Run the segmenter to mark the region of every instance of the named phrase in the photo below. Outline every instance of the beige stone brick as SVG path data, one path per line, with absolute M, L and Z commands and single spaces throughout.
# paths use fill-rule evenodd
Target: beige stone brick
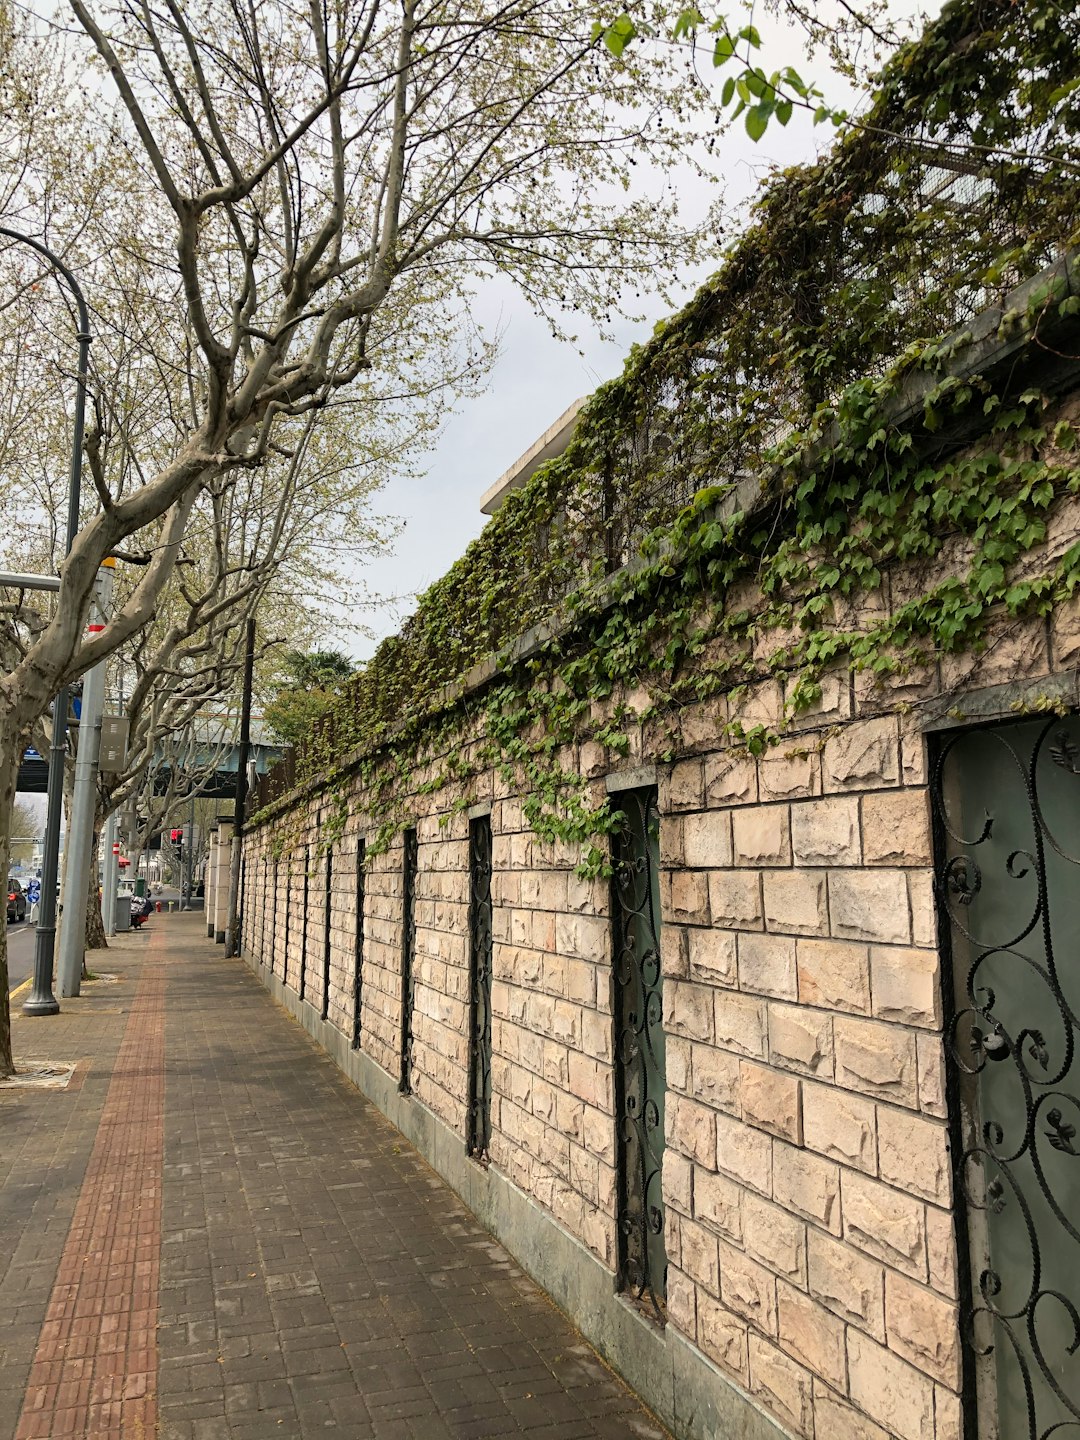
M 862 846 L 864 863 L 868 865 L 894 865 L 898 866 L 931 864 L 932 844 L 928 795 L 926 789 L 918 788 L 867 794 L 862 797 Z
M 701 759 L 690 759 L 673 765 L 667 780 L 667 786 L 661 785 L 661 805 L 664 810 L 669 809 L 676 811 L 691 810 L 702 810 L 704 801 L 703 790 L 703 771 Z
M 958 1293 L 958 1280 L 955 1233 L 951 1214 L 928 1204 L 925 1214 L 927 1241 L 928 1272 L 930 1285 L 948 1298 L 955 1298 Z
M 743 1117 L 747 1122 L 797 1144 L 801 1142 L 800 1082 L 791 1076 L 767 1066 L 744 1061 L 741 1067 L 740 1083 Z
M 835 1163 L 777 1140 L 773 1147 L 773 1198 L 783 1207 L 812 1221 L 834 1234 L 839 1234 L 841 1226 L 841 1198 L 839 1170 Z
M 693 927 L 686 930 L 689 962 L 689 974 L 693 979 L 715 984 L 734 985 L 737 975 L 737 949 L 735 933 L 726 929 Z
M 804 1368 L 765 1339 L 751 1332 L 749 1339 L 750 1390 L 781 1422 L 798 1435 L 809 1436 L 813 1433 L 813 1406 L 812 1377 Z
M 770 1193 L 772 1185 L 772 1138 L 765 1133 L 724 1114 L 716 1114 L 714 1118 L 716 1141 L 715 1163 L 717 1168 L 741 1183 L 766 1195 Z
M 832 935 L 837 938 L 870 940 L 890 943 L 907 944 L 911 937 L 911 923 L 906 879 L 903 870 L 834 870 L 829 872 L 829 909 Z
M 776 1304 L 776 1278 L 768 1269 L 748 1257 L 740 1250 L 720 1240 L 719 1247 L 721 1298 L 728 1309 L 747 1319 L 767 1333 L 776 1334 L 777 1323 Z
M 843 1322 L 811 1298 L 783 1281 L 777 1281 L 778 1336 L 781 1346 L 816 1375 L 838 1387 L 843 1387 L 846 1381 L 845 1327 Z
M 596 963 L 606 963 L 610 954 L 611 934 L 609 921 L 602 917 L 584 915 L 558 914 L 555 918 L 555 946 L 561 954 Z
M 860 790 L 895 785 L 899 782 L 899 752 L 897 722 L 892 715 L 856 721 L 845 726 L 825 743 L 822 761 L 823 783 L 826 791 Z
M 964 1427 L 963 1405 L 959 1395 L 939 1384 L 935 1386 L 935 1440 L 961 1440 Z
M 673 981 L 665 987 L 665 1028 L 675 1035 L 698 1041 L 712 1040 L 713 1036 L 713 1001 L 714 993 L 711 988 L 700 984 Z
M 663 918 L 664 923 L 686 923 L 694 925 L 706 925 L 710 924 L 709 907 L 709 881 L 712 873 L 726 873 L 679 870 L 673 872 L 661 886 L 661 894 L 666 896 Z
M 871 951 L 871 975 L 874 1015 L 882 1019 L 899 1021 L 904 1024 L 939 1029 L 941 1024 L 941 1000 L 937 951 L 903 946 L 898 947 L 872 946 Z
M 743 1247 L 749 1254 L 776 1273 L 787 1277 L 799 1285 L 805 1287 L 807 1276 L 806 1249 L 806 1223 L 775 1204 L 749 1191 L 743 1191 L 741 1211 Z
M 937 948 L 937 923 L 932 870 L 910 870 L 907 878 L 912 926 L 911 938 L 914 945 L 930 949 Z
M 798 999 L 806 1004 L 869 1015 L 871 1005 L 870 972 L 867 945 L 852 942 L 799 938 L 796 948 Z
M 738 979 L 741 990 L 793 1000 L 796 995 L 796 954 L 795 939 L 786 936 L 741 932 L 738 937 Z
M 683 1089 L 694 1098 L 716 1108 L 732 1113 L 738 1113 L 739 1060 L 737 1056 L 707 1045 L 692 1045 L 687 1085 L 675 1084 L 669 1071 L 669 1083 L 672 1089 Z
M 755 802 L 757 798 L 757 765 L 754 757 L 744 751 L 715 754 L 707 756 L 704 762 L 704 777 L 706 800 L 710 806 L 731 805 Z
M 788 806 L 781 805 L 758 805 L 737 810 L 732 813 L 732 827 L 735 864 L 750 866 L 785 866 L 791 864 L 791 845 Z
M 895 1355 L 869 1338 L 852 1329 L 848 1334 L 849 1391 L 854 1404 L 903 1440 L 933 1440 L 934 1420 L 934 1383 Z
M 674 1265 L 669 1265 L 667 1281 L 667 1307 L 668 1321 L 692 1341 L 697 1337 L 697 1288 L 692 1280 Z
M 814 1380 L 814 1406 L 816 1433 L 823 1440 L 892 1440 L 885 1430 L 848 1404 L 820 1381 Z
M 730 813 L 725 810 L 712 810 L 699 813 L 688 814 L 683 817 L 683 852 L 685 864 L 692 868 L 714 869 L 729 866 L 732 862 L 732 846 Z
M 923 1286 L 892 1271 L 886 1270 L 885 1309 L 888 1346 L 920 1370 L 955 1390 L 960 1385 L 960 1323 L 957 1305 Z
M 727 1177 L 698 1167 L 694 1167 L 693 1180 L 694 1218 L 727 1240 L 737 1244 L 742 1241 L 742 1199 L 745 1193 L 739 1185 Z
M 791 811 L 791 835 L 794 860 L 797 865 L 856 865 L 860 863 L 859 801 L 855 796 L 835 796 L 794 804 Z
M 716 1235 L 706 1228 L 692 1220 L 683 1219 L 680 1226 L 681 1236 L 682 1268 L 694 1281 L 715 1296 L 719 1295 L 720 1285 L 718 1258 L 718 1241 Z
M 748 1330 L 747 1324 L 736 1316 L 725 1306 L 704 1292 L 699 1297 L 698 1342 L 705 1353 L 745 1385 L 748 1378 L 747 1344 Z
M 853 1171 L 845 1171 L 843 1177 L 843 1217 L 845 1238 L 889 1265 L 919 1279 L 926 1278 L 927 1246 L 925 1208 L 921 1201 Z
M 763 755 L 758 761 L 759 793 L 761 800 L 788 800 L 821 794 L 819 757 L 815 753 L 791 751 L 787 752 L 776 750 Z
M 874 1102 L 832 1086 L 807 1084 L 803 1094 L 804 1140 L 808 1147 L 828 1157 L 872 1174 L 876 1173 L 876 1131 Z
M 823 872 L 808 870 L 782 871 L 763 872 L 764 904 L 766 925 L 769 930 L 802 935 L 819 935 L 828 933 L 828 910 L 826 898 L 826 880 Z
M 693 1206 L 692 1183 L 693 1166 L 687 1158 L 673 1151 L 667 1151 L 664 1156 L 662 1170 L 663 1192 L 665 1206 L 687 1215 L 692 1213 Z
M 862 1254 L 846 1241 L 835 1240 L 812 1227 L 807 1232 L 808 1292 L 842 1318 L 851 1322 L 883 1342 L 885 1338 L 884 1307 L 884 1266 Z
M 691 1093 L 692 1085 L 691 1063 L 692 1047 L 688 1040 L 669 1033 L 666 1037 L 665 1060 L 667 1085 L 671 1090 L 686 1094 Z
M 708 1108 L 684 1097 L 669 1096 L 665 1112 L 666 1143 L 710 1170 L 716 1167 L 716 1140 L 715 1117 Z
M 943 1122 L 887 1106 L 878 1106 L 879 1178 L 942 1205 L 949 1204 L 951 1190 L 949 1147 L 947 1129 Z
M 717 870 L 708 873 L 708 898 L 713 924 L 727 928 L 759 930 L 763 928 L 763 916 L 761 896 L 761 878 L 759 872 L 751 870 Z
M 687 934 L 687 927 L 670 924 L 661 926 L 660 947 L 662 972 L 665 978 L 680 979 L 690 979 Z
M 715 1038 L 718 1045 L 755 1058 L 765 1058 L 767 1053 L 766 1036 L 766 1006 L 764 1001 L 737 992 L 717 990 L 714 995 Z
M 837 1016 L 833 1024 L 836 1081 L 840 1085 L 914 1108 L 917 1104 L 917 1071 L 915 1035 L 895 1025 L 877 1021 Z
M 803 1006 L 773 1003 L 768 1006 L 769 1048 L 770 1058 L 775 1064 L 812 1076 L 831 1078 L 833 1071 L 832 1017 L 824 1012 Z
M 941 1036 L 936 1034 L 921 1034 L 917 1037 L 917 1052 L 919 1107 L 923 1112 L 939 1118 L 947 1118 L 948 1111 L 945 1095 L 945 1067 L 944 1042 Z

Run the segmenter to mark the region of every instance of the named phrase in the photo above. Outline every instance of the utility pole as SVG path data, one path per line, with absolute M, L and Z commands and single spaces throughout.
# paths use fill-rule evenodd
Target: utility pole
M 65 998 L 79 995 L 85 948 L 85 930 L 93 839 L 101 723 L 105 697 L 106 661 L 102 660 L 87 673 L 84 682 L 67 861 L 64 922 L 61 930 L 58 972 L 60 996 Z M 98 574 L 95 599 L 99 619 L 87 625 L 88 634 L 93 635 L 104 629 L 112 597 L 114 560 L 110 557 L 103 561 Z
M 234 812 L 234 820 L 225 943 L 225 953 L 228 958 L 239 953 L 239 921 L 238 910 L 242 841 L 247 795 L 247 765 L 250 746 L 250 729 L 255 641 L 255 619 L 250 617 L 246 623 L 244 672 L 241 719 Z
M 190 911 L 193 907 L 193 871 L 194 849 L 195 819 L 195 793 L 192 789 L 190 800 L 190 806 L 188 826 L 188 843 L 186 857 L 186 895 L 182 894 L 180 909 Z

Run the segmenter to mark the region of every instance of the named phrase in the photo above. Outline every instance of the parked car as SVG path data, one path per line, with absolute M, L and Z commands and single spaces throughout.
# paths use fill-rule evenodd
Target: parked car
M 14 877 L 9 876 L 7 906 L 7 918 L 9 922 L 24 920 L 26 915 L 27 905 L 25 892 L 20 881 Z

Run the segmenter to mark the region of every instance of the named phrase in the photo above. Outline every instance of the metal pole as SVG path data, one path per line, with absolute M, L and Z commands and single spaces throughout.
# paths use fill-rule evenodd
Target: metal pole
M 69 693 L 65 686 L 54 699 L 47 791 L 47 817 L 42 866 L 41 899 L 36 933 L 33 988 L 22 1009 L 26 1015 L 50 1015 L 60 1012 L 52 988 L 56 924 L 56 894 L 63 787 L 63 774 Z M 79 525 L 82 459 L 90 336 L 89 316 L 82 290 L 69 267 L 50 249 L 42 243 L 5 226 L 0 226 L 0 234 L 31 247 L 65 278 L 75 300 L 78 314 L 78 369 L 70 470 L 65 554 L 71 550 Z
M 186 871 L 186 896 L 182 898 L 180 910 L 193 910 L 193 867 L 194 847 L 195 795 L 194 789 L 191 794 L 187 836 Z
M 114 937 L 116 933 L 115 919 L 119 872 L 118 857 L 113 851 L 119 837 L 119 832 L 116 812 L 111 812 L 107 819 L 103 839 L 103 874 L 101 904 L 101 911 L 104 930 L 107 937 Z
M 248 786 L 247 765 L 250 746 L 250 729 L 255 641 L 255 619 L 247 618 L 245 639 L 245 661 L 243 683 L 241 720 L 234 811 L 234 836 L 232 844 L 230 882 L 226 926 L 226 958 L 239 954 L 240 943 L 238 906 L 240 877 L 240 860 Z
M 97 768 L 106 680 L 106 663 L 104 659 L 88 671 L 84 681 L 83 700 L 69 836 L 70 848 L 67 861 L 66 910 L 61 934 L 58 972 L 60 995 L 65 998 L 79 995 L 85 948 L 85 933 L 97 784 Z M 88 625 L 88 630 L 95 633 L 104 627 L 112 595 L 112 559 L 105 559 L 98 576 L 98 609 L 101 620 Z

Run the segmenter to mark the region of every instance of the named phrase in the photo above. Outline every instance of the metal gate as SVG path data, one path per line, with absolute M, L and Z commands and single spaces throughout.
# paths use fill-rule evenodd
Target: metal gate
M 663 1318 L 667 1267 L 662 1190 L 666 1074 L 663 1024 L 659 886 L 659 826 L 656 789 L 626 791 L 618 796 L 621 824 L 613 834 L 612 910 L 614 933 L 615 1100 L 617 1132 L 618 1286 L 639 1301 L 648 1301 L 656 1317 Z
M 404 834 L 402 901 L 402 952 L 400 1064 L 399 1090 L 402 1094 L 411 1094 L 411 1081 L 414 1005 L 415 910 L 415 890 L 417 866 L 417 831 L 410 827 Z
M 967 1436 L 985 1440 L 1063 1440 L 1080 1434 L 1080 1109 L 1075 1058 L 1080 1022 L 1080 718 L 1070 716 L 997 725 L 952 736 L 940 746 L 932 777 L 937 847 L 936 886 L 952 1008 L 947 1034 L 959 1244 L 966 1290 L 962 1320 Z
M 491 1132 L 491 1091 L 492 1036 L 491 1009 L 492 962 L 492 842 L 490 817 L 481 817 L 471 821 L 469 835 L 470 901 L 470 1038 L 467 1137 L 467 1153 L 481 1159 L 488 1157 Z
M 363 984 L 363 968 L 366 846 L 364 839 L 358 839 L 355 863 L 355 930 L 353 960 L 353 1011 L 352 1048 L 356 1050 L 361 1048 Z

